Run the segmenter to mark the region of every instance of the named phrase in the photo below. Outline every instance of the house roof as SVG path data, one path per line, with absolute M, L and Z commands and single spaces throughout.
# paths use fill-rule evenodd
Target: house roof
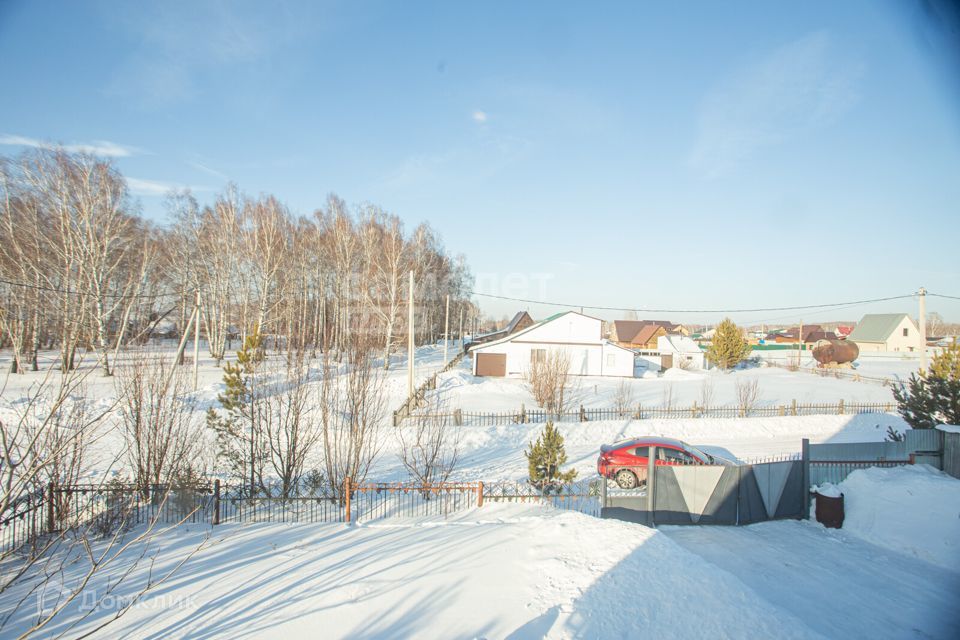
M 661 336 L 657 338 L 657 348 L 661 351 L 668 351 L 674 353 L 702 353 L 701 348 L 691 339 L 685 336 L 675 335 L 669 335 L 665 336 Z
M 868 314 L 863 317 L 848 337 L 849 340 L 863 342 L 885 342 L 896 329 L 905 317 L 913 324 L 908 315 L 901 313 L 899 314 Z
M 630 320 L 614 320 L 614 328 L 619 342 L 632 342 L 632 339 L 644 325 L 644 323 L 640 321 Z
M 505 329 L 508 334 L 513 333 L 516 329 L 516 327 L 519 323 L 525 316 L 530 317 L 526 311 L 517 312 Z
M 670 327 L 677 326 L 665 321 L 642 321 L 618 320 L 614 322 L 618 341 L 636 344 L 645 344 L 653 337 L 660 328 L 664 328 L 665 331 L 669 331 Z
M 526 328 L 496 340 L 479 344 L 469 349 L 470 351 L 477 350 L 496 345 L 513 340 L 537 328 L 564 316 L 573 313 L 581 316 L 599 321 L 599 319 L 572 311 L 560 312 L 551 316 Z
M 651 340 L 659 330 L 664 329 L 661 325 L 651 324 L 647 324 L 636 334 L 631 342 L 638 344 L 645 344 Z

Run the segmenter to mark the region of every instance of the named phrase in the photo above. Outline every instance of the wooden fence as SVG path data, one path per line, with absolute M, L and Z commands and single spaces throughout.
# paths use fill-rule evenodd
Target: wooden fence
M 857 382 L 865 382 L 877 384 L 888 387 L 892 387 L 901 383 L 898 379 L 879 376 L 870 376 L 861 374 L 853 369 L 838 367 L 797 367 L 795 364 L 783 363 L 770 360 L 763 360 L 767 365 L 792 371 L 797 371 L 814 375 L 825 378 L 847 379 Z
M 613 408 L 587 408 L 580 406 L 578 410 L 554 414 L 539 409 L 529 410 L 522 406 L 518 411 L 490 412 L 477 412 L 457 410 L 446 414 L 412 413 L 406 417 L 445 419 L 456 425 L 487 426 L 497 426 L 513 424 L 542 423 L 551 420 L 558 422 L 586 422 L 603 420 L 646 419 L 679 419 L 763 417 L 889 413 L 896 410 L 896 403 L 858 403 L 841 400 L 836 403 L 799 403 L 795 399 L 788 405 L 770 405 L 747 408 L 735 406 L 699 406 L 695 403 L 689 407 L 651 407 L 639 405 L 628 410 Z
M 459 364 L 465 355 L 466 351 L 461 351 L 440 370 L 434 373 L 430 376 L 414 390 L 413 394 L 407 398 L 399 408 L 393 411 L 393 425 L 398 426 L 405 419 L 410 417 L 416 409 L 424 404 L 427 391 L 436 390 L 437 379 L 440 374 L 450 370 Z

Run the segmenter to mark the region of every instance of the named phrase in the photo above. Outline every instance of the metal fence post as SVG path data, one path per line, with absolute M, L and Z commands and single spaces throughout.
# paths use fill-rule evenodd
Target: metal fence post
M 213 525 L 219 525 L 220 521 L 221 486 L 220 480 L 219 478 L 214 480 L 214 493 L 213 516 Z
M 345 509 L 345 521 L 349 524 L 351 521 L 351 478 L 347 476 L 344 481 Z
M 655 479 L 657 446 L 650 446 L 648 451 L 647 479 L 646 484 L 647 500 L 648 526 L 655 526 L 655 521 L 654 513 L 655 509 Z
M 802 483 L 801 490 L 802 508 L 801 513 L 803 519 L 809 519 L 810 515 L 810 498 L 809 494 L 810 488 L 810 444 L 809 439 L 805 438 L 802 441 Z

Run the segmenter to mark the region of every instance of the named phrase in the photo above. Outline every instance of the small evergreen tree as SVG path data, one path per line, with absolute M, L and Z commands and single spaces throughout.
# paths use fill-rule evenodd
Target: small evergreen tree
M 254 407 L 254 395 L 251 379 L 257 367 L 264 359 L 261 336 L 257 327 L 245 340 L 237 355 L 237 362 L 225 364 L 223 379 L 226 387 L 225 392 L 217 395 L 224 415 L 213 408 L 208 409 L 206 417 L 207 425 L 215 432 L 218 446 L 218 458 L 225 462 L 232 475 L 239 479 L 248 481 L 251 496 L 257 483 L 262 487 L 263 452 L 259 442 Z
M 577 474 L 576 470 L 561 471 L 560 469 L 567 461 L 563 437 L 551 422 L 547 422 L 543 431 L 536 441 L 530 444 L 529 449 L 525 452 L 528 462 L 529 482 L 544 493 L 549 493 L 550 489 L 560 484 L 572 482 Z
M 956 341 L 932 358 L 929 370 L 912 373 L 907 384 L 894 387 L 893 393 L 898 403 L 898 411 L 907 423 L 914 429 L 928 429 L 940 424 L 960 424 L 960 345 Z
M 709 360 L 722 369 L 730 369 L 748 357 L 751 350 L 749 343 L 744 337 L 739 327 L 730 318 L 725 318 L 716 329 L 710 346 L 707 352 Z

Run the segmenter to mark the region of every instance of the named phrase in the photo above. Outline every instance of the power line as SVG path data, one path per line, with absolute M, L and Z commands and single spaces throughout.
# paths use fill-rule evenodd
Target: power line
M 0 283 L 11 286 L 43 291 L 64 295 L 96 297 L 96 293 L 66 289 L 59 289 L 42 285 L 12 281 L 0 278 Z M 120 294 L 106 293 L 99 296 L 103 298 L 124 299 L 136 298 L 139 299 L 152 299 L 167 298 L 176 295 L 172 293 L 146 294 L 141 293 L 137 294 Z
M 927 292 L 927 295 L 930 296 L 941 298 L 957 300 L 960 300 L 960 296 L 953 296 L 941 294 L 939 294 Z
M 729 309 L 671 309 L 628 307 L 615 307 L 542 301 L 489 294 L 471 291 L 471 295 L 525 303 L 572 308 L 578 308 L 609 311 L 629 311 L 651 313 L 738 313 L 763 312 L 792 311 L 815 309 L 823 309 L 872 303 L 913 298 L 914 294 L 904 295 L 862 300 L 823 304 L 776 307 Z

